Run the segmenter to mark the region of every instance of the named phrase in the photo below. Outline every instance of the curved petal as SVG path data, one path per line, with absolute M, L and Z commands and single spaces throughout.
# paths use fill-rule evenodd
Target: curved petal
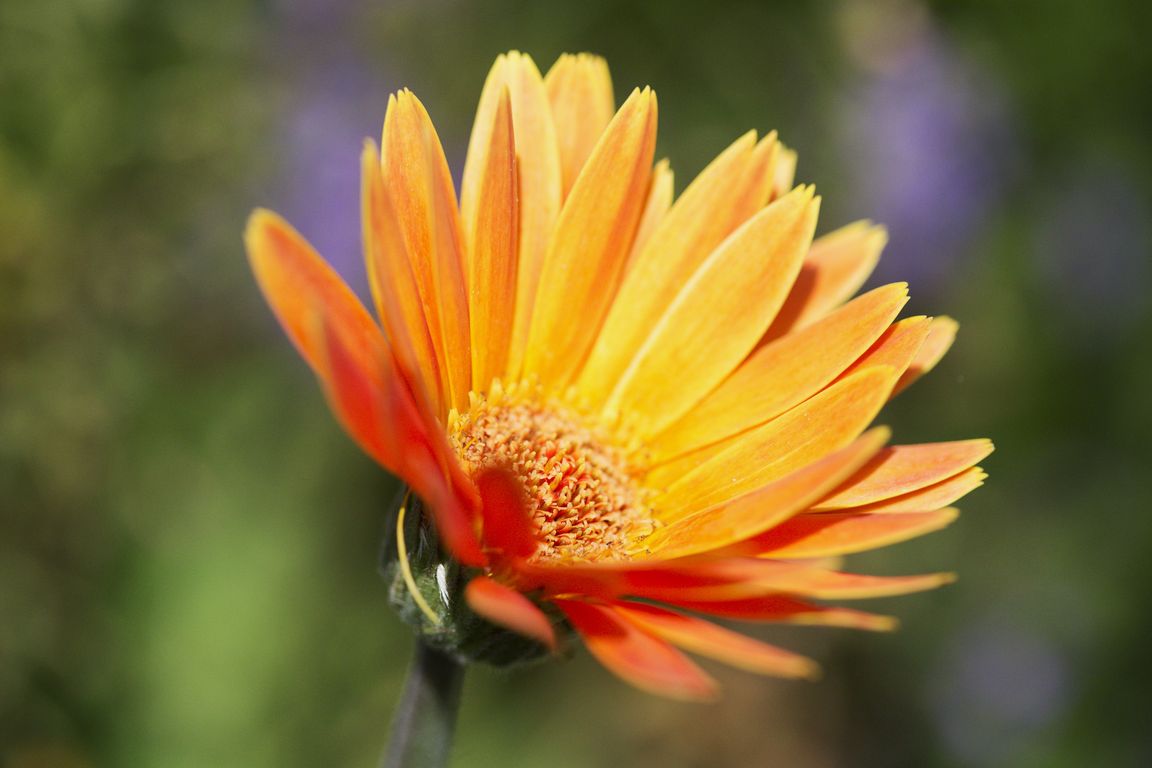
M 542 265 L 523 370 L 555 390 L 562 390 L 579 370 L 600 327 L 612 299 L 645 202 L 655 145 L 657 110 L 655 94 L 647 89 L 634 91 L 603 134 L 566 201 Z M 580 308 L 578 317 L 573 317 L 572 307 Z
M 887 239 L 886 230 L 867 221 L 858 221 L 815 239 L 795 284 L 793 290 L 764 338 L 765 343 L 814 322 L 855 294 L 864 283 L 875 267 Z
M 521 593 L 486 576 L 480 576 L 471 580 L 465 588 L 465 599 L 470 608 L 488 621 L 537 641 L 554 651 L 557 643 L 555 632 L 549 619 L 534 603 Z
M 987 476 L 983 470 L 974 466 L 939 482 L 911 492 L 869 504 L 845 508 L 857 513 L 880 514 L 894 514 L 935 510 L 952 504 L 964 496 L 982 485 Z
M 818 674 L 818 666 L 807 658 L 726 629 L 706 621 L 656 606 L 633 603 L 615 605 L 617 614 L 642 629 L 690 652 L 714 659 L 751 672 L 782 677 L 814 679 Z
M 894 618 L 847 608 L 820 605 L 785 595 L 769 595 L 771 596 L 732 600 L 691 600 L 675 601 L 678 607 L 713 616 L 747 621 L 829 626 L 876 631 L 893 631 L 898 624 Z
M 930 486 L 955 475 L 987 457 L 993 450 L 993 444 L 987 438 L 952 442 L 913 445 L 891 446 L 882 450 L 838 491 L 814 506 L 818 510 L 833 510 L 869 504 L 898 496 Z
M 398 227 L 403 237 L 433 343 L 437 351 L 446 403 L 455 408 L 467 408 L 471 381 L 468 308 L 463 269 L 463 241 L 455 192 L 443 150 L 429 116 L 420 101 L 409 91 L 403 90 L 389 98 L 382 138 L 382 173 L 385 185 L 391 194 Z
M 700 403 L 651 442 L 653 460 L 657 462 L 718 441 L 765 422 L 815 394 L 862 355 L 881 335 L 907 301 L 906 284 L 898 283 L 879 288 L 858 298 L 805 329 L 785 336 L 760 348 Z
M 475 221 L 484 170 L 489 165 L 488 154 L 492 145 L 491 133 L 495 125 L 494 117 L 502 90 L 506 88 L 509 92 L 518 169 L 519 203 L 519 237 L 514 330 L 509 342 L 508 377 L 519 377 L 529 331 L 541 267 L 560 212 L 562 199 L 562 173 L 558 142 L 551 106 L 543 79 L 532 58 L 515 50 L 497 58 L 483 87 L 469 144 L 461 185 L 461 210 L 464 221 Z
M 956 519 L 959 513 L 952 507 L 932 512 L 904 513 L 896 515 L 875 515 L 835 512 L 799 515 L 754 538 L 750 542 L 762 556 L 777 558 L 808 558 L 857 553 L 905 541 L 943 528 Z
M 686 517 L 661 528 L 643 542 L 646 550 L 653 556 L 662 558 L 681 557 L 721 548 L 758 534 L 803 509 L 851 476 L 882 447 L 889 437 L 888 429 L 878 428 L 862 436 L 846 447 L 763 487 L 734 500 Z
M 690 513 L 741 496 L 846 446 L 864 431 L 885 402 L 896 378 L 895 372 L 888 368 L 868 368 L 827 389 L 766 424 L 718 445 L 718 451 L 682 474 L 668 477 L 668 468 L 662 467 L 650 474 L 656 487 L 666 484 L 652 504 L 662 520 L 671 521 Z
M 645 240 L 645 247 L 633 251 L 628 270 L 579 379 L 579 396 L 590 406 L 597 406 L 604 402 L 653 327 L 688 279 L 696 272 L 700 265 L 734 230 L 763 206 L 765 200 L 747 189 L 755 184 L 744 181 L 756 175 L 770 159 L 775 145 L 774 134 L 757 146 L 755 132 L 749 132 L 738 139 L 718 156 L 697 176 Z
M 509 350 L 514 332 L 517 286 L 520 195 L 510 95 L 506 87 L 500 93 L 490 129 L 490 144 L 485 153 L 485 164 L 481 171 L 476 203 L 472 208 L 473 218 L 464 220 L 468 240 L 467 265 L 472 375 L 475 389 L 485 391 L 493 379 L 503 376 L 508 366 Z
M 506 557 L 527 558 L 536 552 L 538 544 L 524 498 L 524 490 L 516 476 L 509 471 L 497 468 L 490 468 L 478 472 L 474 479 L 482 504 L 481 510 L 484 523 L 484 542 L 486 547 Z
M 656 163 L 653 170 L 646 202 L 638 225 L 624 270 L 625 280 L 629 270 L 633 267 L 639 254 L 660 225 L 672 206 L 674 190 L 674 173 L 667 158 Z
M 958 323 L 950 317 L 941 316 L 932 318 L 926 338 L 895 387 L 893 394 L 897 394 L 934 368 L 952 346 L 958 330 Z
M 561 55 L 545 76 L 544 80 L 552 110 L 560 154 L 563 182 L 563 195 L 567 196 L 604 130 L 612 119 L 615 109 L 612 84 L 607 64 L 603 57 L 583 53 Z
M 627 682 L 646 691 L 676 699 L 696 701 L 714 700 L 719 692 L 715 681 L 695 664 L 669 644 L 623 619 L 613 610 L 607 607 L 571 600 L 559 600 L 555 602 L 582 637 L 590 653 L 612 672 Z
M 811 188 L 802 189 L 772 204 L 744 224 L 707 258 L 680 290 L 635 353 L 604 406 L 611 420 L 614 414 L 626 414 L 642 438 L 655 433 L 686 412 L 738 366 L 755 345 L 786 296 L 810 242 L 818 214 L 819 198 L 813 198 Z

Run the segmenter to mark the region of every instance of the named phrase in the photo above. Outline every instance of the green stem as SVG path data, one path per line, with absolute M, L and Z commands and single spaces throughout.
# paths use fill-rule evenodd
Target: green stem
M 447 765 L 461 693 L 464 668 L 456 660 L 418 640 L 416 644 L 415 654 L 402 697 L 393 721 L 390 740 L 383 759 L 382 768 L 442 768 Z

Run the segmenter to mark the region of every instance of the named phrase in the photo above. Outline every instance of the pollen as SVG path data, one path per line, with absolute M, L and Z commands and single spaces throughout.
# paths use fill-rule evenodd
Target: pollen
M 636 481 L 623 453 L 602 436 L 559 407 L 549 407 L 530 401 L 474 400 L 469 414 L 456 417 L 449 439 L 470 475 L 495 466 L 510 469 L 521 481 L 541 546 L 533 558 L 539 561 L 589 562 L 625 559 L 656 526 L 643 489 Z

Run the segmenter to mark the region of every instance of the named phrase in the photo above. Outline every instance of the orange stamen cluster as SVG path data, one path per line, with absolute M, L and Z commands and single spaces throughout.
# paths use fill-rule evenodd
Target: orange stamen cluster
M 518 477 L 525 491 L 528 510 L 541 544 L 534 560 L 588 562 L 624 559 L 654 528 L 653 517 L 621 451 L 560 408 L 546 407 L 533 402 L 497 402 L 480 400 L 466 416 L 459 417 L 451 436 L 452 445 L 470 475 L 494 467 L 508 468 Z

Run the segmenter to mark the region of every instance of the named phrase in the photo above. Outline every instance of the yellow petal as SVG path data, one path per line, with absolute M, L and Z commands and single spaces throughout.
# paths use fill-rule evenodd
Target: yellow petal
M 989 455 L 993 449 L 991 441 L 983 439 L 939 443 L 893 446 L 884 449 L 841 488 L 814 508 L 822 510 L 832 510 L 858 506 L 888 499 L 927 487 L 950 477 L 974 465 Z
M 721 444 L 719 452 L 678 478 L 671 478 L 664 490 L 652 504 L 662 519 L 670 521 L 752 491 L 848 445 L 867 427 L 885 402 L 896 379 L 896 372 L 886 368 L 868 368 L 834 385 L 768 423 Z
M 558 391 L 567 385 L 583 363 L 610 304 L 645 202 L 655 145 L 657 110 L 655 94 L 649 89 L 634 91 L 605 131 L 567 199 L 542 266 L 524 365 L 525 372 Z
M 440 142 L 424 107 L 410 91 L 402 91 L 390 98 L 385 120 L 382 145 L 382 168 L 385 185 L 390 192 L 424 309 L 425 317 L 440 365 L 446 405 L 464 409 L 471 388 L 468 308 L 464 282 L 461 229 L 454 188 Z
M 880 449 L 889 437 L 888 429 L 878 428 L 862 436 L 847 447 L 730 502 L 697 513 L 660 528 L 643 542 L 646 552 L 662 559 L 686 556 L 722 548 L 758 534 L 808 506 L 847 479 Z
M 401 227 L 391 196 L 384 184 L 379 155 L 374 144 L 368 140 L 364 147 L 361 160 L 362 182 L 362 219 L 365 256 L 368 276 L 378 315 L 402 368 L 424 397 L 432 413 L 440 414 L 445 411 L 440 366 L 426 319 L 424 307 L 403 239 Z
M 637 256 L 643 249 L 653 233 L 664 219 L 672 205 L 674 189 L 674 174 L 667 159 L 658 162 L 653 170 L 646 203 L 636 232 L 625 268 L 625 274 L 632 268 Z
M 561 55 L 544 78 L 552 110 L 561 160 L 564 197 L 568 194 L 601 135 L 613 117 L 615 106 L 611 79 L 606 61 L 600 57 L 585 53 Z
M 508 362 L 508 349 L 513 334 L 516 300 L 519 206 L 517 170 L 510 95 L 506 87 L 501 93 L 493 117 L 494 123 L 489 133 L 491 143 L 485 155 L 486 164 L 481 173 L 474 220 L 464 224 L 469 225 L 468 292 L 470 312 L 472 379 L 477 390 L 486 390 L 493 379 L 504 375 Z
M 903 374 L 916 355 L 928 333 L 931 322 L 929 318 L 918 316 L 904 319 L 894 324 L 857 360 L 838 378 L 842 378 L 869 367 L 878 366 L 888 366 Z
M 700 265 L 733 230 L 756 211 L 762 203 L 744 194 L 742 182 L 749 173 L 756 147 L 755 133 L 749 132 L 736 141 L 709 164 L 688 187 L 647 238 L 645 247 L 633 254 L 629 269 L 580 378 L 579 395 L 586 405 L 597 406 L 603 403 L 652 328 L 686 282 Z
M 931 371 L 953 345 L 958 329 L 958 324 L 951 317 L 941 316 L 932 319 L 926 338 L 895 387 L 893 394 L 897 394 L 922 376 Z
M 886 230 L 867 221 L 859 221 L 822 236 L 814 241 L 791 294 L 765 337 L 766 342 L 809 325 L 854 295 L 872 272 L 887 241 Z
M 492 145 L 491 134 L 501 93 L 506 88 L 510 96 L 519 180 L 519 254 L 517 271 L 515 325 L 509 345 L 508 375 L 514 378 L 519 375 L 527 339 L 541 266 L 561 208 L 562 176 L 558 141 L 547 91 L 539 71 L 530 57 L 516 50 L 497 58 L 484 84 L 468 149 L 461 185 L 461 211 L 465 221 L 475 221 L 484 171 L 488 164 L 487 154 Z
M 657 462 L 712 443 L 765 422 L 811 396 L 834 379 L 875 342 L 907 301 L 906 284 L 898 283 L 879 288 L 860 297 L 804 330 L 783 337 L 756 350 L 739 368 L 693 409 L 652 441 L 653 460 Z
M 813 198 L 811 188 L 800 189 L 762 210 L 727 239 L 686 282 L 642 344 L 606 402 L 605 410 L 609 415 L 626 414 L 642 437 L 654 434 L 685 413 L 738 366 L 756 344 L 786 296 L 810 242 L 818 214 L 819 198 Z

